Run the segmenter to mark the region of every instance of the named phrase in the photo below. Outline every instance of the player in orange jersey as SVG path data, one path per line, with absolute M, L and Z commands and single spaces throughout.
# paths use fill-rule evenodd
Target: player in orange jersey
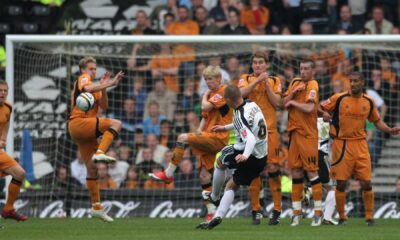
M 208 210 L 208 219 L 212 219 L 215 209 L 214 204 L 208 202 L 208 197 L 211 190 L 211 178 L 214 167 L 215 155 L 224 147 L 228 144 L 229 136 L 229 132 L 213 132 L 212 127 L 216 125 L 225 125 L 231 122 L 233 112 L 226 103 L 224 96 L 224 92 L 225 86 L 221 84 L 221 75 L 219 66 L 208 66 L 203 72 L 208 88 L 202 99 L 201 110 L 202 108 L 202 118 L 199 129 L 196 133 L 185 133 L 178 136 L 173 158 L 168 167 L 165 171 L 156 173 L 148 174 L 155 180 L 163 181 L 168 183 L 173 181 L 173 173 L 182 160 L 185 148 L 188 144 L 195 154 L 199 156 L 200 180 L 203 190 L 202 195 Z
M 18 221 L 24 221 L 28 219 L 27 216 L 17 213 L 14 208 L 13 205 L 19 194 L 21 186 L 25 178 L 25 172 L 23 168 L 10 156 L 5 152 L 6 143 L 9 127 L 9 123 L 12 112 L 12 108 L 11 104 L 6 101 L 8 93 L 8 84 L 4 80 L 0 80 L 0 176 L 11 175 L 12 179 L 8 187 L 8 195 L 6 203 L 1 213 L 2 218 L 7 219 L 14 219 Z
M 281 85 L 279 77 L 270 76 L 267 70 L 269 66 L 269 63 L 267 54 L 263 52 L 256 52 L 252 57 L 251 61 L 253 73 L 248 75 L 247 74 L 243 75 L 239 81 L 239 85 L 243 97 L 247 98 L 255 102 L 260 107 L 267 122 L 268 136 L 268 156 L 267 167 L 269 178 L 269 184 L 273 199 L 274 207 L 272 214 L 270 218 L 269 225 L 276 225 L 280 222 L 281 204 L 281 177 L 279 162 L 279 150 L 280 142 L 277 128 L 276 109 L 281 99 Z M 256 223 L 256 218 L 255 211 L 260 211 L 260 206 L 258 197 L 261 182 L 258 180 L 252 182 L 249 189 L 251 198 L 253 213 L 253 223 Z
M 71 113 L 68 122 L 68 127 L 69 133 L 72 139 L 78 146 L 82 158 L 85 163 L 87 170 L 87 187 L 90 193 L 92 206 L 91 211 L 91 215 L 111 223 L 114 220 L 106 214 L 103 209 L 100 202 L 100 194 L 97 169 L 95 163 L 101 162 L 108 163 L 115 162 L 115 158 L 105 155 L 114 138 L 121 129 L 121 121 L 108 118 L 100 118 L 96 116 L 98 111 L 99 107 L 105 111 L 108 106 L 108 99 L 106 89 L 112 86 L 116 86 L 125 74 L 121 71 L 116 74 L 114 78 L 110 79 L 110 73 L 105 73 L 99 83 L 93 83 L 96 73 L 96 60 L 91 57 L 85 57 L 80 60 L 79 65 L 81 75 L 74 83 L 71 99 Z M 86 112 L 81 111 L 75 104 L 76 98 L 83 92 L 91 92 L 95 98 L 95 104 L 93 108 Z M 103 137 L 98 145 L 98 137 Z
M 400 127 L 389 128 L 381 119 L 373 99 L 363 92 L 365 81 L 362 74 L 358 72 L 354 72 L 349 75 L 351 90 L 348 92 L 336 94 L 331 97 L 327 100 L 321 103 L 323 111 L 324 120 L 331 121 L 330 135 L 333 139 L 332 150 L 332 158 L 331 177 L 337 181 L 336 193 L 336 203 L 339 214 L 339 225 L 345 225 L 347 218 L 345 211 L 345 207 L 346 195 L 345 190 L 348 179 L 353 175 L 360 181 L 365 209 L 365 218 L 368 226 L 373 226 L 374 195 L 371 184 L 371 161 L 366 138 L 366 121 L 368 120 L 373 123 L 381 131 L 395 135 L 400 134 Z
M 314 201 L 314 218 L 310 226 L 320 226 L 322 222 L 322 186 L 321 181 L 318 175 L 318 140 L 317 119 L 318 101 L 319 97 L 318 90 L 319 90 L 317 81 L 313 79 L 314 69 L 314 62 L 311 60 L 303 60 L 300 64 L 300 78 L 294 78 L 290 84 L 283 100 L 284 105 L 288 110 L 289 115 L 288 124 L 288 130 L 290 138 L 289 143 L 289 155 L 288 162 L 291 169 L 293 179 L 292 184 L 292 196 L 293 214 L 291 226 L 298 226 L 301 218 L 301 202 L 304 185 L 304 172 L 305 170 L 312 186 Z

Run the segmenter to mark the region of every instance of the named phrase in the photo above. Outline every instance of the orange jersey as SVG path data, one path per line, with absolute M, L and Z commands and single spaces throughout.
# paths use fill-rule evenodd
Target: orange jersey
M 169 25 L 167 29 L 167 33 L 170 35 L 198 35 L 200 34 L 200 30 L 198 25 L 198 23 L 192 20 L 188 20 L 183 23 L 178 21 L 173 23 Z M 174 55 L 178 57 L 181 61 L 194 61 L 195 59 L 195 51 L 193 47 L 188 45 L 180 44 L 174 47 L 173 51 Z
M 268 132 L 276 131 L 277 127 L 277 123 L 276 110 L 270 102 L 268 98 L 265 84 L 261 82 L 257 84 L 247 98 L 254 102 L 259 106 L 262 111 L 264 116 L 267 121 Z M 281 95 L 282 93 L 281 85 L 279 77 L 269 77 L 268 80 L 270 86 L 275 94 Z M 257 76 L 244 74 L 239 81 L 239 88 L 247 87 L 250 83 L 254 82 L 257 78 Z
M 98 181 L 100 190 L 101 189 L 117 189 L 118 187 L 116 183 L 113 179 L 109 178 L 105 179 L 99 179 Z
M 98 110 L 98 103 L 102 96 L 102 95 L 101 91 L 91 94 L 94 96 L 95 100 L 95 104 L 93 108 L 87 112 L 82 111 L 75 105 L 76 99 L 80 94 L 80 93 L 84 92 L 84 87 L 93 84 L 93 80 L 91 76 L 88 74 L 81 74 L 78 79 L 74 83 L 74 84 L 71 96 L 71 114 L 69 119 L 80 118 L 96 117 Z
M 338 73 L 335 73 L 332 77 L 332 81 L 340 80 L 341 81 L 343 85 L 344 91 L 350 91 L 350 81 L 349 77 L 342 73 L 336 72 Z
M 255 13 L 252 9 L 248 8 L 243 9 L 240 14 L 240 20 L 241 24 L 247 27 L 250 31 L 250 32 L 253 31 L 257 30 L 258 25 L 268 25 L 270 16 L 269 9 L 265 7 L 260 7 L 258 11 L 258 13 Z M 260 17 L 257 19 L 256 14 Z M 257 23 L 257 20 L 261 21 Z
M 367 118 L 371 122 L 376 122 L 381 119 L 378 111 L 372 98 L 365 94 L 360 97 L 354 97 L 347 92 L 345 93 L 339 93 L 334 95 L 327 100 L 321 103 L 321 107 L 332 114 L 332 121 L 330 129 L 330 135 L 335 138 L 336 137 L 343 140 L 348 139 L 354 140 L 355 139 L 366 139 L 366 122 Z
M 202 116 L 207 119 L 207 123 L 204 132 L 211 132 L 212 127 L 216 125 L 226 125 L 231 123 L 233 118 L 233 110 L 229 108 L 225 100 L 224 95 L 225 85 L 221 85 L 217 91 L 210 93 L 208 101 L 214 105 L 213 109 L 207 112 L 203 112 Z M 212 133 L 221 138 L 229 138 L 229 131 L 225 131 L 221 132 Z
M 285 96 L 291 94 L 295 88 L 304 85 L 304 90 L 299 92 L 291 99 L 301 103 L 312 103 L 315 105 L 314 110 L 310 113 L 306 113 L 301 111 L 295 107 L 290 107 L 288 110 L 289 115 L 288 124 L 288 132 L 295 130 L 300 134 L 308 138 L 318 138 L 317 123 L 317 109 L 319 96 L 318 91 L 319 90 L 317 80 L 310 80 L 306 82 L 303 81 L 299 78 L 295 78 L 290 84 L 287 91 L 286 90 Z
M 180 64 L 180 60 L 171 55 L 154 55 L 150 63 L 150 67 L 152 70 L 157 69 L 162 69 L 179 68 Z M 176 75 L 171 75 L 163 73 L 162 76 L 165 81 L 168 88 L 176 93 L 180 92 L 179 91 L 178 80 Z
M 11 116 L 12 111 L 12 107 L 10 103 L 6 102 L 4 102 L 3 105 L 0 106 L 0 136 L 2 135 L 5 130 L 6 125 L 8 124 Z

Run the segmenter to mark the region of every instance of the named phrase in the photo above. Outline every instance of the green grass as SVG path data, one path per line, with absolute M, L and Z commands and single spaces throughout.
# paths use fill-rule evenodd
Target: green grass
M 349 219 L 347 226 L 331 226 L 311 227 L 309 219 L 303 219 L 300 226 L 296 227 L 289 227 L 289 219 L 284 219 L 280 225 L 276 226 L 268 226 L 264 219 L 262 225 L 256 226 L 250 225 L 250 219 L 244 218 L 225 219 L 221 225 L 211 230 L 196 230 L 195 226 L 202 221 L 199 219 L 160 219 L 140 218 L 118 219 L 113 223 L 104 223 L 96 219 L 31 219 L 26 222 L 0 221 L 4 228 L 0 230 L 0 239 L 33 240 L 65 240 L 118 240 L 123 239 L 136 240 L 134 239 L 143 240 L 149 239 L 156 240 L 168 239 L 175 240 L 215 240 L 219 239 L 228 240 L 245 240 L 249 239 L 254 240 L 259 239 L 286 240 L 301 239 L 312 240 L 316 239 L 331 240 L 340 240 L 344 239 L 359 240 L 387 240 L 400 238 L 400 229 L 399 220 L 376 220 L 375 226 L 371 227 L 366 226 L 363 219 Z

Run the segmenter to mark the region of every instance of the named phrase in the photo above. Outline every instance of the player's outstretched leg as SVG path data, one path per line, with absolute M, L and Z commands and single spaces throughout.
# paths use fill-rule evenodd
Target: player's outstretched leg
M 111 126 L 108 130 L 104 132 L 102 139 L 96 152 L 93 156 L 92 159 L 94 163 L 115 163 L 116 159 L 113 157 L 109 156 L 105 154 L 108 150 L 114 138 L 118 135 L 118 131 L 119 131 L 121 127 L 121 122 L 118 120 L 113 120 L 115 119 L 111 120 Z M 104 120 L 99 120 L 102 121 Z

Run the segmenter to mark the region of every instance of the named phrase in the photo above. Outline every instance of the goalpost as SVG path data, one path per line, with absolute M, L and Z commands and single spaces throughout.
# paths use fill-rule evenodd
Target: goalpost
M 71 163 L 77 159 L 77 149 L 68 136 L 66 121 L 68 116 L 71 87 L 79 72 L 78 63 L 80 58 L 90 55 L 97 59 L 97 81 L 106 70 L 114 74 L 122 69 L 127 77 L 121 81 L 119 86 L 108 90 L 110 106 L 103 116 L 124 118 L 120 138 L 113 144 L 110 153 L 122 161 L 121 168 L 129 173 L 124 177 L 112 166 L 107 167 L 110 175 L 114 176 L 118 186 L 117 190 L 105 190 L 101 192 L 107 209 L 116 217 L 137 216 L 162 217 L 192 217 L 201 215 L 201 194 L 195 157 L 188 151 L 185 163 L 175 175 L 177 180 L 173 189 L 167 189 L 147 181 L 141 165 L 136 161 L 143 149 L 143 120 L 148 114 L 146 99 L 141 98 L 151 92 L 157 79 L 162 78 L 167 84 L 164 88 L 174 93 L 177 99 L 170 104 L 159 102 L 160 110 L 167 118 L 171 135 L 168 139 L 157 138 L 171 149 L 178 133 L 195 128 L 198 123 L 200 98 L 205 89 L 201 79 L 201 71 L 207 64 L 220 64 L 226 73 L 223 77 L 224 82 L 237 84 L 241 75 L 250 71 L 250 56 L 255 51 L 266 51 L 270 57 L 270 70 L 283 81 L 283 89 L 298 72 L 298 61 L 306 57 L 315 60 L 317 73 L 316 78 L 319 82 L 321 94 L 327 98 L 342 82 L 346 87 L 346 73 L 352 70 L 360 70 L 364 75 L 369 89 L 376 88 L 386 107 L 382 112 L 391 125 L 399 124 L 400 36 L 391 35 L 313 36 L 64 36 L 42 35 L 7 35 L 6 40 L 7 62 L 6 79 L 9 84 L 9 101 L 13 103 L 14 111 L 7 140 L 7 152 L 19 160 L 24 129 L 29 129 L 33 146 L 33 169 L 36 185 L 26 190 L 18 203 L 23 212 L 36 217 L 55 217 L 69 214 L 73 217 L 86 216 L 89 203 L 81 171 L 75 177 L 62 182 L 63 168 L 71 174 Z M 399 137 L 389 137 L 375 131 L 373 127 L 368 129 L 372 137 L 370 144 L 374 159 L 374 189 L 380 192 L 391 192 L 400 167 L 398 162 L 400 142 Z M 229 216 L 249 215 L 251 210 L 246 189 L 239 193 Z M 280 110 L 278 119 L 283 148 L 287 142 L 285 116 L 285 111 Z M 136 172 L 139 186 L 133 190 L 125 187 L 127 175 L 133 178 Z M 283 217 L 290 214 L 290 200 L 285 196 Z M 163 168 L 171 154 L 165 149 L 160 164 Z M 267 198 L 267 212 L 272 208 L 269 192 L 265 187 Z M 371 75 L 381 73 L 383 88 L 374 83 L 379 76 Z M 144 95 L 136 94 L 135 89 L 142 82 Z M 151 165 L 151 171 L 156 171 L 158 165 Z M 126 112 L 135 111 L 131 118 Z M 172 57 L 166 59 L 169 50 Z M 183 46 L 184 51 L 178 51 Z M 388 199 L 394 199 L 391 194 Z M 282 164 L 285 157 L 283 153 Z

